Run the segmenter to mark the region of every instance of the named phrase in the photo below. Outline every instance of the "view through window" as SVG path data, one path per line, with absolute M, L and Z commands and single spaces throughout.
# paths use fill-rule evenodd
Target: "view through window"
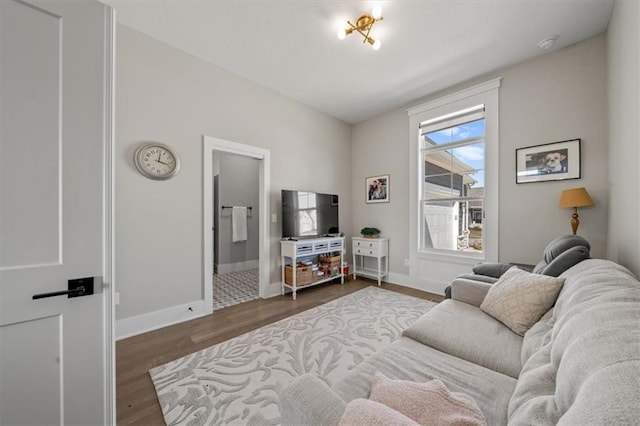
M 422 170 L 421 208 L 423 219 L 421 223 L 421 248 L 429 249 L 476 253 L 483 253 L 483 231 L 485 183 L 485 131 L 484 104 L 470 108 L 420 123 Z

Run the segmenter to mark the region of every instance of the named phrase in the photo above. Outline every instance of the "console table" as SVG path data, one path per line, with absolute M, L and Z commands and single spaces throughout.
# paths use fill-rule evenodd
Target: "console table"
M 353 266 L 353 278 L 355 279 L 357 274 L 368 278 L 377 279 L 379 287 L 381 284 L 381 279 L 389 274 L 388 249 L 388 244 L 389 240 L 386 238 L 362 238 L 352 237 Z M 367 257 L 376 259 L 377 269 L 367 266 L 365 261 Z
M 344 243 L 344 237 L 324 237 L 326 238 L 291 240 L 281 240 L 281 267 L 282 289 L 283 296 L 286 288 L 291 289 L 293 300 L 296 300 L 296 292 L 298 288 L 309 287 L 336 279 L 341 277 L 341 284 L 344 284 L 344 277 L 342 265 L 343 261 Z M 318 257 L 332 253 L 333 252 L 340 252 L 340 261 L 338 271 L 340 273 L 321 278 L 314 276 L 312 281 L 303 285 L 298 285 L 297 278 L 297 261 L 304 258 L 308 260 L 312 259 L 317 260 Z M 287 258 L 292 266 L 292 279 L 290 284 L 285 283 L 285 270 Z

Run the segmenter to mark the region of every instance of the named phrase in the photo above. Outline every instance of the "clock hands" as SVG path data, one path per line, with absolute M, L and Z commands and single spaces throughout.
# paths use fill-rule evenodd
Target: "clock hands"
M 159 153 L 157 161 L 156 159 L 155 161 L 159 163 L 164 165 L 169 166 L 169 164 L 164 162 L 160 161 L 162 153 L 160 151 Z

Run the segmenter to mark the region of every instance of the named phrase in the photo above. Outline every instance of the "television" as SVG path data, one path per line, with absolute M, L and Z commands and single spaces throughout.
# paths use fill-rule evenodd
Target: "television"
M 338 195 L 332 194 L 325 194 L 306 191 L 286 190 L 282 190 L 282 239 L 294 239 L 309 238 L 327 236 L 334 236 L 339 234 L 339 200 Z

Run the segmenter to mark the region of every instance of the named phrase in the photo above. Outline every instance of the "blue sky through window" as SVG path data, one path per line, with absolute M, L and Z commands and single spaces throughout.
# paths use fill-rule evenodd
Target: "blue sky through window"
M 485 123 L 484 119 L 474 121 L 443 129 L 426 134 L 426 137 L 436 144 L 439 145 L 455 142 L 470 138 L 480 137 L 484 136 L 485 130 Z M 469 166 L 469 168 L 479 170 L 475 172 L 468 175 L 478 182 L 473 185 L 473 188 L 479 188 L 484 187 L 484 143 L 480 142 L 450 150 L 457 159 Z

